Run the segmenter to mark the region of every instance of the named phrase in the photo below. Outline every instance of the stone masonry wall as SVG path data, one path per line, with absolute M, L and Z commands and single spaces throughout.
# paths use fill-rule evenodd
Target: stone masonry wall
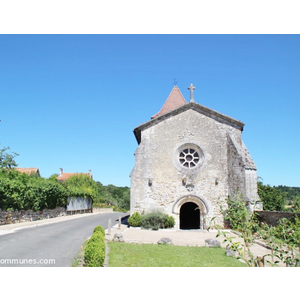
M 279 222 L 280 219 L 285 218 L 291 221 L 292 221 L 295 216 L 299 216 L 297 217 L 300 218 L 300 213 L 285 212 L 275 211 L 255 211 L 258 216 L 259 220 L 268 224 L 269 225 L 273 226 L 277 226 Z
M 239 154 L 238 145 L 236 146 L 230 136 L 228 134 L 227 141 L 227 155 L 228 159 L 227 163 L 228 175 L 228 196 L 232 198 L 233 197 L 239 193 L 245 195 L 245 186 L 244 184 L 245 180 L 244 176 L 245 176 L 243 159 L 241 155 Z
M 170 215 L 173 211 L 174 205 L 184 197 L 193 201 L 197 198 L 205 205 L 207 211 L 206 218 L 216 217 L 216 223 L 223 224 L 223 217 L 219 211 L 219 204 L 227 206 L 226 198 L 234 188 L 244 191 L 244 172 L 240 172 L 235 178 L 236 186 L 232 187 L 228 182 L 228 168 L 232 167 L 228 162 L 227 135 L 231 135 L 240 146 L 241 142 L 241 131 L 224 123 L 220 123 L 197 112 L 190 110 L 165 120 L 143 130 L 141 134 L 141 141 L 135 153 L 135 165 L 131 175 L 131 214 L 136 211 L 143 212 L 150 210 L 161 210 Z M 200 153 L 201 163 L 193 169 L 184 169 L 180 164 L 178 159 L 180 151 L 190 145 Z M 179 215 L 173 215 L 178 227 L 179 221 Z M 237 160 L 238 168 L 242 167 Z
M 59 207 L 61 208 L 49 209 L 45 209 L 41 211 L 25 210 L 17 211 L 19 210 L 9 211 L 4 211 L 0 209 L 0 225 L 18 223 L 46 219 L 58 217 L 67 215 L 67 212 L 65 208 Z

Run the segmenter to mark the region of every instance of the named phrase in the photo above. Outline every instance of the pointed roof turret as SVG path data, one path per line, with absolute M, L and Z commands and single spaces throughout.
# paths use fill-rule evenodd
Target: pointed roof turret
M 161 109 L 158 113 L 151 117 L 151 119 L 153 119 L 164 114 L 181 106 L 187 103 L 178 87 L 176 86 L 175 85 L 171 92 L 166 101 Z

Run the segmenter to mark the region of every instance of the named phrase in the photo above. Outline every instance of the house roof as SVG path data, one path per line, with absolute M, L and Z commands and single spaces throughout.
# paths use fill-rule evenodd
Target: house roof
M 58 175 L 57 180 L 60 181 L 65 181 L 69 179 L 71 177 L 75 175 L 80 175 L 87 176 L 92 178 L 92 174 L 90 173 L 60 173 L 62 174 Z
M 40 176 L 39 168 L 21 168 L 18 167 L 14 169 L 22 173 L 24 173 L 29 175 L 34 174 L 38 174 Z
M 201 105 L 195 102 L 186 103 L 179 89 L 175 86 L 161 110 L 155 115 L 151 119 L 151 120 L 144 123 L 134 129 L 134 133 L 139 145 L 141 141 L 141 131 L 154 125 L 165 120 L 190 109 L 214 119 L 220 123 L 224 123 L 243 131 L 244 123 L 240 121 L 220 113 L 216 111 Z
M 187 103 L 178 87 L 176 86 L 174 86 L 166 101 L 161 109 L 158 113 L 151 117 L 151 119 L 155 118 L 164 114 L 181 106 Z

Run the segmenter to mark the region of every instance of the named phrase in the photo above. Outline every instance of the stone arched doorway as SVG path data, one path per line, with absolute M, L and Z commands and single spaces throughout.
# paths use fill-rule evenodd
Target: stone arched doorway
M 174 203 L 172 209 L 172 213 L 176 216 L 176 220 L 175 229 L 206 229 L 206 220 L 205 222 L 206 217 L 209 212 L 208 207 L 205 201 L 199 197 L 194 195 L 187 195 L 189 196 L 184 196 L 180 198 Z
M 187 202 L 182 205 L 180 209 L 179 220 L 180 229 L 200 229 L 200 209 L 198 205 L 196 203 L 192 202 Z

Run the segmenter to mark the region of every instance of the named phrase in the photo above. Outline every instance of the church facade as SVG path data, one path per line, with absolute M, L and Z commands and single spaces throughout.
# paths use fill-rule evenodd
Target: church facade
M 245 201 L 252 204 L 259 200 L 257 192 L 257 178 L 256 167 L 242 140 L 243 123 L 239 121 L 196 103 L 193 98 L 193 92 L 195 88 L 191 83 L 190 90 L 190 101 L 186 102 L 178 87 L 175 85 L 160 111 L 148 121 L 135 128 L 134 132 L 138 145 L 135 155 L 135 164 L 131 174 L 131 214 L 137 211 L 143 213 L 158 210 L 173 216 L 176 224 L 175 229 L 205 229 L 214 217 L 214 222 L 223 226 L 224 220 L 220 207 L 226 208 L 228 197 L 233 197 L 239 193 Z

